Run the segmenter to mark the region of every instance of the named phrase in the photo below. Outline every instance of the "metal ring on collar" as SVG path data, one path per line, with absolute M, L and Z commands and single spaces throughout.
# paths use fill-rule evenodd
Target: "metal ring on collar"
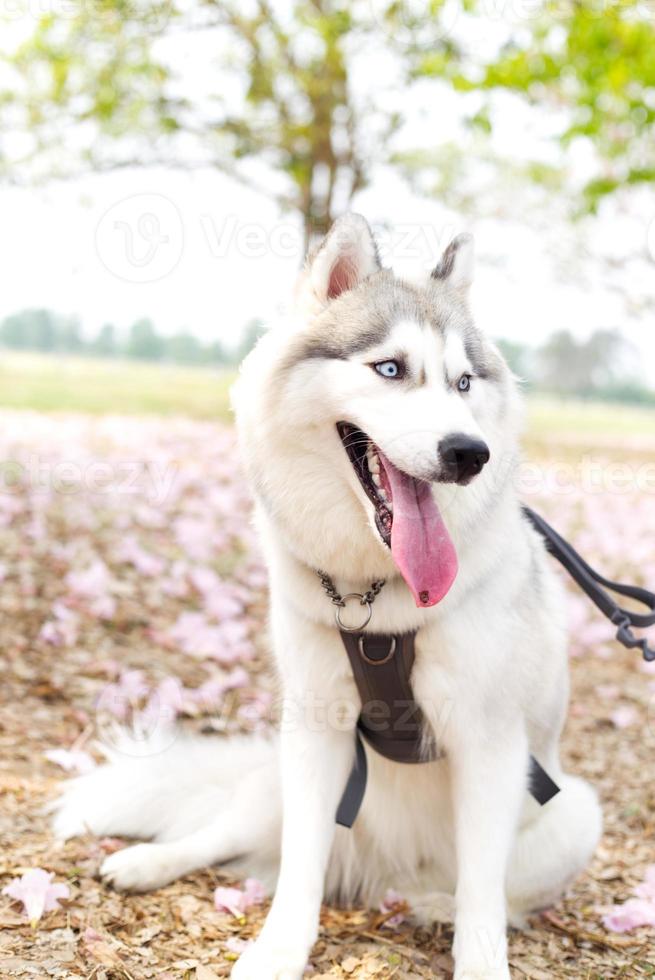
M 355 633 L 360 631 L 366 627 L 371 619 L 372 613 L 371 603 L 363 598 L 363 594 L 353 593 L 349 593 L 342 597 L 343 606 L 336 607 L 335 614 L 336 623 L 341 630 L 348 633 Z M 341 619 L 341 611 L 345 606 L 347 600 L 357 598 L 360 605 L 366 607 L 366 617 L 362 623 L 356 626 L 348 626 L 343 623 Z
M 358 644 L 359 652 L 362 658 L 369 664 L 373 666 L 377 666 L 385 664 L 393 658 L 396 650 L 396 636 L 392 636 L 389 651 L 385 657 L 378 660 L 370 658 L 366 653 L 364 647 L 364 635 L 359 637 Z

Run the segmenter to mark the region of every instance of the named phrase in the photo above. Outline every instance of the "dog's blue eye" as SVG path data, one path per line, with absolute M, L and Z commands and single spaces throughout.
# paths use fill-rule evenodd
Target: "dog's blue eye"
M 459 379 L 457 387 L 460 392 L 468 392 L 471 387 L 471 376 L 466 374 Z
M 401 374 L 401 368 L 398 362 L 393 360 L 376 363 L 374 366 L 375 370 L 381 375 L 386 378 L 398 378 Z

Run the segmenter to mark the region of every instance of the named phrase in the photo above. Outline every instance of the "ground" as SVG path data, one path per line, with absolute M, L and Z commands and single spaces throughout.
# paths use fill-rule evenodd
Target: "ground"
M 265 578 L 248 523 L 249 502 L 237 466 L 232 432 L 225 424 L 201 419 L 45 414 L 7 408 L 1 411 L 0 562 L 0 659 L 3 681 L 0 697 L 0 889 L 29 868 L 42 867 L 70 886 L 70 898 L 32 927 L 10 897 L 0 896 L 0 975 L 6 977 L 205 979 L 228 976 L 239 943 L 258 931 L 267 906 L 254 907 L 242 920 L 216 910 L 212 896 L 218 884 L 231 884 L 216 870 L 207 870 L 146 896 L 122 896 L 103 886 L 96 877 L 100 860 L 122 842 L 88 837 L 61 844 L 52 839 L 44 809 L 67 776 L 60 765 L 85 766 L 98 759 L 97 742 L 111 743 L 121 719 L 150 729 L 178 715 L 184 724 L 221 731 L 266 727 L 274 710 L 274 687 L 259 629 L 265 611 Z M 516 978 L 606 978 L 655 976 L 655 931 L 644 928 L 618 935 L 603 925 L 603 910 L 628 898 L 655 857 L 655 672 L 611 640 L 611 630 L 590 604 L 572 589 L 572 701 L 564 742 L 565 766 L 593 782 L 602 799 L 606 825 L 602 843 L 589 869 L 557 907 L 533 919 L 526 931 L 510 934 L 510 959 Z M 614 409 L 557 410 L 543 404 L 535 406 L 521 488 L 526 501 L 547 514 L 605 574 L 655 586 L 655 490 L 653 417 Z M 450 930 L 417 928 L 408 909 L 400 925 L 391 925 L 382 911 L 324 909 L 319 941 L 311 958 L 311 977 L 407 979 L 450 976 Z M 182 412 L 198 394 L 172 385 Z

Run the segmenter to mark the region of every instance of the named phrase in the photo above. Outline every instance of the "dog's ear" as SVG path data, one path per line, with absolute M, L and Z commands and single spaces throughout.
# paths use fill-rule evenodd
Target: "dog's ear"
M 474 246 L 473 237 L 469 234 L 459 234 L 446 248 L 439 262 L 431 274 L 431 279 L 446 282 L 451 286 L 462 291 L 467 291 L 471 284 L 473 278 L 474 262 Z
M 314 297 L 324 304 L 353 288 L 381 267 L 377 247 L 368 223 L 362 216 L 354 213 L 346 213 L 335 222 L 316 252 L 308 260 L 309 279 Z

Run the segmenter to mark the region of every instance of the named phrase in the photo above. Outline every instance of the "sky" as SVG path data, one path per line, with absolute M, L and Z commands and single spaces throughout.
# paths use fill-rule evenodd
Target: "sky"
M 108 321 L 123 330 L 139 317 L 149 316 L 161 332 L 191 331 L 204 340 L 236 344 L 245 325 L 255 317 L 269 323 L 286 310 L 302 258 L 300 222 L 293 216 L 280 214 L 272 201 L 211 170 L 182 171 L 159 168 L 122 170 L 34 187 L 0 186 L 1 317 L 27 307 L 45 307 L 79 316 L 89 336 Z M 412 190 L 398 174 L 383 166 L 373 169 L 370 186 L 356 197 L 352 206 L 365 215 L 381 237 L 383 261 L 404 275 L 428 273 L 451 238 L 463 229 L 474 233 L 478 260 L 471 301 L 479 324 L 493 335 L 536 345 L 557 329 L 569 329 L 582 338 L 599 328 L 618 328 L 641 352 L 645 380 L 655 386 L 655 195 L 649 190 L 605 202 L 598 217 L 573 224 L 560 199 L 534 201 L 528 188 L 516 188 L 511 172 L 488 175 L 480 149 L 480 160 L 471 160 L 475 203 L 464 215 L 432 195 Z M 463 137 L 463 99 L 469 98 L 433 84 L 414 85 L 410 98 L 397 82 L 383 42 L 356 60 L 355 89 L 380 86 L 388 108 L 403 110 L 404 123 L 396 147 L 445 146 Z M 527 106 L 512 96 L 498 96 L 492 142 L 487 149 L 509 160 L 555 160 L 557 119 L 549 109 Z M 170 56 L 177 67 L 183 93 L 190 97 L 206 97 L 208 62 L 215 54 L 214 39 L 200 31 L 176 37 Z M 508 25 L 496 15 L 485 26 L 456 23 L 452 29 L 481 30 L 479 44 L 498 45 Z M 568 154 L 569 178 L 579 182 L 592 167 L 588 147 L 581 143 Z

